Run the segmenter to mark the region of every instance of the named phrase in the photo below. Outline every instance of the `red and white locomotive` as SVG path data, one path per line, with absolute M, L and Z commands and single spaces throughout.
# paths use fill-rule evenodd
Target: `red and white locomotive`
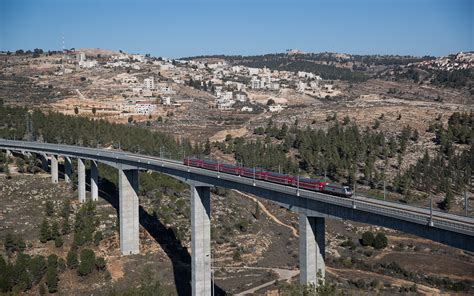
M 263 180 L 275 183 L 296 187 L 298 186 L 298 178 L 293 176 L 279 173 L 266 171 L 259 169 L 237 166 L 232 164 L 220 163 L 210 160 L 204 160 L 188 157 L 183 160 L 184 165 L 196 167 L 246 177 L 259 180 Z M 338 184 L 334 184 L 315 179 L 307 178 L 299 178 L 299 187 L 305 189 L 343 197 L 351 197 L 353 193 L 350 187 Z

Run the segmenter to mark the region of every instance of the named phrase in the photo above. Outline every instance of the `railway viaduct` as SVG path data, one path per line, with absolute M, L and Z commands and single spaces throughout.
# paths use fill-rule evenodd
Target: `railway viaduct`
M 299 243 L 300 283 L 305 284 L 317 283 L 319 275 L 324 280 L 325 266 L 325 218 L 346 219 L 390 228 L 422 237 L 471 252 L 474 252 L 474 219 L 445 213 L 422 208 L 355 196 L 350 199 L 338 197 L 254 179 L 184 165 L 180 162 L 166 159 L 110 150 L 55 144 L 6 140 L 0 139 L 0 148 L 9 154 L 13 152 L 26 154 L 35 153 L 43 159 L 44 168 L 48 169 L 48 157 L 50 161 L 51 181 L 56 184 L 59 180 L 58 169 L 58 158 L 64 158 L 65 182 L 71 182 L 71 158 L 77 159 L 78 189 L 79 202 L 86 202 L 86 185 L 85 162 L 89 160 L 91 169 L 91 200 L 98 200 L 98 162 L 115 167 L 119 173 L 119 185 L 120 250 L 123 255 L 135 254 L 139 253 L 139 221 L 138 176 L 139 170 L 149 170 L 164 173 L 190 185 L 191 194 L 191 228 L 192 252 L 191 256 L 192 276 L 192 295 L 211 295 L 212 285 L 211 277 L 210 196 L 210 188 L 215 186 L 233 189 L 252 194 L 284 206 L 299 215 Z

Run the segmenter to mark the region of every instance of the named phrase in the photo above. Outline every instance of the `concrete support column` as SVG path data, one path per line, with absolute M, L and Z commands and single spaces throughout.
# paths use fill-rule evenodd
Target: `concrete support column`
M 317 284 L 320 279 L 324 281 L 325 275 L 325 265 L 324 261 L 325 253 L 325 219 L 318 217 L 309 217 L 304 214 L 300 214 L 299 219 L 299 232 L 300 236 L 299 241 L 299 251 L 300 273 L 300 283 L 304 285 L 313 284 Z M 318 273 L 322 276 L 318 279 Z
M 52 183 L 58 183 L 59 179 L 58 168 L 58 159 L 56 155 L 52 155 L 50 156 L 51 162 L 51 177 Z
M 119 206 L 120 228 L 120 247 L 122 255 L 137 254 L 139 253 L 139 212 L 138 189 L 139 184 L 138 181 L 138 170 L 134 169 L 127 170 L 119 169 Z
M 72 167 L 71 160 L 68 156 L 64 157 L 64 176 L 66 184 L 71 182 L 72 172 Z
M 7 158 L 11 158 L 12 157 L 12 153 L 10 149 L 9 151 L 7 148 L 6 153 Z
M 211 254 L 210 231 L 210 187 L 198 186 L 191 185 L 191 226 L 192 230 L 191 234 L 192 244 L 192 253 L 191 257 L 192 269 L 192 296 L 211 295 L 212 282 L 211 281 Z
M 97 201 L 98 199 L 98 171 L 97 164 L 96 162 L 92 160 L 91 163 L 91 195 L 92 201 Z
M 86 172 L 84 162 L 85 161 L 79 158 L 77 159 L 78 165 L 77 173 L 78 175 L 78 186 L 79 202 L 83 204 L 86 200 L 86 184 L 85 180 Z

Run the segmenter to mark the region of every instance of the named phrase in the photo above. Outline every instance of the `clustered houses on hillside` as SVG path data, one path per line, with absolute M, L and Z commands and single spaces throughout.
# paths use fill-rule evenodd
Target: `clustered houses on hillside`
M 331 84 L 323 83 L 321 77 L 312 72 L 303 72 L 277 71 L 264 68 L 249 67 L 237 65 L 231 65 L 224 61 L 190 60 L 174 60 L 163 58 L 156 58 L 145 55 L 120 53 L 107 56 L 88 56 L 83 51 L 73 52 L 74 62 L 81 68 L 106 68 L 123 69 L 127 71 L 116 76 L 114 80 L 120 83 L 122 87 L 121 94 L 125 100 L 122 105 L 122 111 L 149 114 L 155 109 L 157 104 L 176 108 L 193 100 L 179 98 L 175 90 L 180 89 L 180 85 L 187 85 L 207 92 L 215 97 L 214 104 L 209 106 L 224 110 L 238 110 L 242 112 L 253 112 L 255 108 L 255 96 L 258 96 L 260 104 L 267 95 L 267 101 L 275 96 L 275 92 L 282 92 L 286 89 L 291 89 L 303 94 L 307 94 L 315 96 L 328 96 L 336 95 Z M 283 108 L 266 106 L 269 111 L 279 111 Z M 144 107 L 143 102 L 147 102 L 155 107 Z M 143 77 L 143 73 L 148 73 L 148 77 Z
M 242 108 L 242 105 L 252 105 L 249 101 L 249 93 L 257 93 L 260 95 L 267 93 L 270 100 L 273 92 L 285 89 L 293 89 L 299 92 L 314 95 L 319 95 L 324 91 L 324 96 L 334 94 L 332 86 L 326 83 L 323 88 L 322 82 L 322 78 L 314 73 L 306 72 L 273 71 L 269 69 L 265 68 L 246 67 L 237 65 L 230 65 L 224 61 L 209 63 L 203 60 L 191 60 L 189 61 L 177 61 L 183 71 L 184 78 L 190 86 L 212 93 L 216 97 L 215 101 L 215 105 L 218 109 L 225 110 L 234 110 L 236 105 L 242 111 L 247 112 L 252 108 Z
M 451 71 L 455 70 L 468 69 L 474 67 L 474 52 L 461 52 L 457 54 L 449 56 L 442 57 L 436 58 L 438 59 L 429 60 L 418 63 L 419 66 L 425 67 L 429 69 L 433 69 Z M 411 66 L 412 64 L 407 65 Z

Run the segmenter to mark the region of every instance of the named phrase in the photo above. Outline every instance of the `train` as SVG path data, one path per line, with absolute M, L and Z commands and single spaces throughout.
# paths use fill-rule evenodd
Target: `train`
M 295 187 L 298 187 L 304 189 L 342 197 L 351 198 L 353 193 L 350 187 L 339 184 L 336 184 L 310 178 L 298 178 L 290 175 L 268 171 L 260 169 L 254 168 L 243 167 L 232 164 L 225 163 L 221 163 L 211 160 L 203 160 L 191 157 L 186 157 L 183 161 L 184 165 L 189 166 L 236 175 L 254 179 L 268 181 L 274 183 Z

